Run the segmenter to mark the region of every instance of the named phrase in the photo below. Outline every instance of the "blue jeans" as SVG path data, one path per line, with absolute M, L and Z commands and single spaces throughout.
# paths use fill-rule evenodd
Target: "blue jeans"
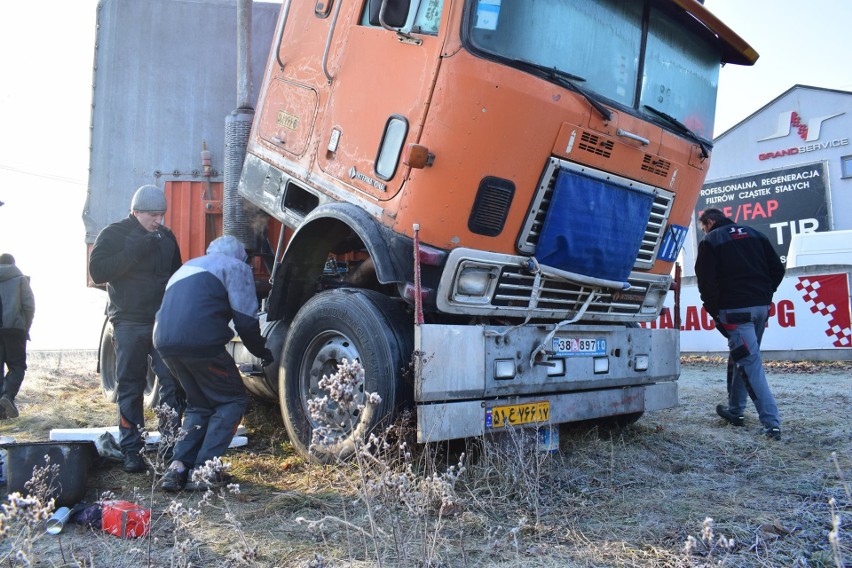
M 729 411 L 736 415 L 742 415 L 749 397 L 748 386 L 754 395 L 754 404 L 762 424 L 766 427 L 780 427 L 780 419 L 776 403 L 765 376 L 760 349 L 760 344 L 769 314 L 769 306 L 757 306 L 753 307 L 720 310 L 719 317 L 729 335 L 728 342 L 731 357 L 736 365 L 729 392 Z

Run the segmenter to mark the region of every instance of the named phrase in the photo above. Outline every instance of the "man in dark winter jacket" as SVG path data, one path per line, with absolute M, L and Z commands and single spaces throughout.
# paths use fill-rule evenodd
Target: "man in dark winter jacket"
M 733 425 L 744 426 L 743 412 L 750 393 L 766 436 L 772 439 L 780 439 L 780 419 L 776 403 L 766 380 L 759 347 L 767 321 L 773 294 L 784 277 L 785 268 L 767 238 L 752 228 L 736 224 L 717 209 L 706 209 L 698 219 L 706 235 L 699 244 L 695 267 L 699 290 L 705 309 L 714 319 L 721 332 L 727 337 L 730 354 L 735 366 L 728 394 L 728 405 L 718 405 L 716 409 L 719 415 Z
M 26 368 L 26 346 L 35 311 L 34 297 L 28 279 L 15 264 L 15 258 L 10 254 L 1 254 L 0 259 L 0 384 L 2 388 L 0 395 L 0 419 L 15 418 L 20 414 L 14 401 L 24 379 Z
M 273 357 L 261 335 L 257 313 L 258 305 L 252 270 L 245 262 L 247 255 L 242 244 L 233 235 L 216 238 L 209 246 L 206 255 L 189 261 L 175 273 L 169 281 L 161 307 L 157 314 L 154 336 L 154 344 L 187 393 L 187 405 L 183 426 L 186 436 L 175 444 L 174 459 L 161 482 L 162 490 L 178 491 L 186 487 L 191 469 L 201 470 L 207 461 L 220 457 L 230 444 L 248 403 L 248 396 L 235 362 L 225 348 L 234 335 L 228 322 L 232 322 L 244 346 L 266 366 L 272 363 Z M 194 481 L 193 486 L 204 487 L 204 482 Z
M 144 185 L 134 193 L 129 216 L 104 228 L 97 237 L 90 255 L 89 270 L 92 280 L 98 284 L 106 284 L 109 299 L 108 316 L 113 328 L 113 340 L 116 354 L 117 398 L 119 414 L 120 445 L 124 456 L 124 470 L 131 473 L 145 472 L 146 465 L 140 453 L 144 447 L 140 429 L 144 426 L 144 391 L 146 387 L 150 355 L 151 365 L 159 380 L 159 400 L 179 413 L 173 424 L 160 424 L 160 429 L 180 427 L 179 416 L 184 404 L 182 391 L 153 346 L 152 337 L 155 315 L 160 305 L 168 280 L 181 265 L 181 256 L 175 235 L 162 224 L 167 206 L 164 192 L 154 185 Z

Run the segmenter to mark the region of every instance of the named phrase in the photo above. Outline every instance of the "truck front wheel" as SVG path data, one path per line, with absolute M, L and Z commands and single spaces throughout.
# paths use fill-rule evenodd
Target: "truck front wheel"
M 403 373 L 413 349 L 413 329 L 402 306 L 385 296 L 370 290 L 343 288 L 323 292 L 310 299 L 299 311 L 290 326 L 279 376 L 279 393 L 282 415 L 291 443 L 302 456 L 316 462 L 329 463 L 351 456 L 370 431 L 390 420 L 396 406 L 410 398 L 411 384 Z M 322 415 L 309 412 L 308 401 L 319 399 L 328 393 L 318 385 L 322 378 L 337 373 L 339 364 L 345 359 L 351 362 L 358 361 L 364 369 L 364 382 L 355 389 L 353 404 L 340 406 L 329 400 Z M 377 393 L 382 400 L 377 404 L 366 404 L 367 395 Z

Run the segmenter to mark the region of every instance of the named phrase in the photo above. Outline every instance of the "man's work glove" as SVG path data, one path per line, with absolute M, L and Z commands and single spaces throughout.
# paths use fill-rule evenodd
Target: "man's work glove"
M 261 360 L 261 366 L 265 368 L 273 364 L 274 360 L 274 356 L 272 352 L 267 348 L 265 348 L 263 353 L 262 353 L 260 358 Z
M 130 247 L 130 254 L 136 258 L 140 258 L 153 252 L 156 248 L 163 235 L 156 231 L 154 232 L 150 232 L 133 242 Z

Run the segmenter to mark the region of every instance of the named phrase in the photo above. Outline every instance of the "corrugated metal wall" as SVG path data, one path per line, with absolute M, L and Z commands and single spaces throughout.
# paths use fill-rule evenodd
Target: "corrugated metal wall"
M 236 108 L 237 90 L 237 8 L 234 0 L 104 0 L 98 6 L 98 31 L 94 55 L 92 124 L 88 192 L 83 214 L 87 243 L 91 243 L 103 227 L 127 215 L 131 198 L 136 188 L 144 184 L 154 184 L 169 191 L 169 198 L 182 201 L 198 194 L 204 186 L 200 153 L 205 142 L 212 153 L 213 185 L 218 186 L 222 180 L 225 130 L 225 118 Z M 256 99 L 281 4 L 255 2 L 253 8 L 252 49 L 252 99 Z M 200 229 L 186 232 L 183 227 L 172 227 L 186 233 L 189 247 L 195 250 Z M 167 219 L 172 224 L 179 223 L 171 214 Z M 202 206 L 202 201 L 189 205 L 194 208 Z

